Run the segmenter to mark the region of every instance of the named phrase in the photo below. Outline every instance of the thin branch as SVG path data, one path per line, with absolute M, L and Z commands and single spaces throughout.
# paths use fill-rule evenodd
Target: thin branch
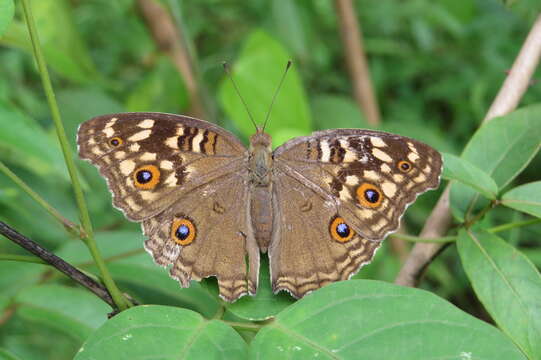
M 109 305 L 114 309 L 117 308 L 110 294 L 106 288 L 65 261 L 42 247 L 38 244 L 30 239 L 19 233 L 8 225 L 0 221 L 0 233 L 9 239 L 57 269 L 81 285 L 88 289 Z
M 378 125 L 380 122 L 380 112 L 373 88 L 368 65 L 363 45 L 361 28 L 356 16 L 356 12 L 352 0 L 335 0 L 335 5 L 340 28 L 341 37 L 351 80 L 353 85 L 355 98 L 360 109 L 366 117 L 368 123 L 372 125 Z
M 88 210 L 78 175 L 70 145 L 68 141 L 48 71 L 44 56 L 42 52 L 37 29 L 33 16 L 29 0 L 22 0 L 23 11 L 29 34 L 32 45 L 33 52 L 37 65 L 56 131 L 57 135 L 72 184 L 75 197 L 85 236 L 81 238 L 88 248 L 99 269 L 104 282 L 115 303 L 120 310 L 124 310 L 132 305 L 130 301 L 123 296 L 111 276 L 98 250 L 93 234 L 92 226 Z
M 188 50 L 181 32 L 183 30 L 176 27 L 173 19 L 167 10 L 158 2 L 154 0 L 138 0 L 137 4 L 148 26 L 159 49 L 169 56 L 184 80 L 190 99 L 190 114 L 196 117 L 204 119 L 208 119 L 207 114 L 204 108 L 200 88 L 199 88 L 193 65 Z
M 514 110 L 527 89 L 541 56 L 541 14 L 536 20 L 519 53 L 512 67 L 509 75 L 502 86 L 484 120 L 489 121 L 495 117 L 507 114 Z M 395 280 L 396 284 L 407 286 L 416 286 L 429 263 L 440 253 L 443 248 L 444 244 L 430 243 L 416 243 Z M 423 238 L 444 236 L 451 224 L 451 216 L 449 204 L 449 194 L 450 186 L 447 186 L 424 226 L 419 236 Z

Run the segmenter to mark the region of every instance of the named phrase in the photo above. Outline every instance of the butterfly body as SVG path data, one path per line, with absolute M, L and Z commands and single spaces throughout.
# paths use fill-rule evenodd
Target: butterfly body
M 339 129 L 316 132 L 309 136 L 292 139 L 273 151 L 270 136 L 259 129 L 250 139 L 248 150 L 229 132 L 208 122 L 183 116 L 158 113 L 123 113 L 99 116 L 82 124 L 78 132 L 79 155 L 97 166 L 106 179 L 113 195 L 113 204 L 131 220 L 140 222 L 147 239 L 144 246 L 158 264 L 169 267 L 170 275 L 186 288 L 190 281 L 212 276 L 217 277 L 221 297 L 228 301 L 234 301 L 244 294 L 256 294 L 260 252 L 268 252 L 273 291 L 285 290 L 298 298 L 332 281 L 349 279 L 364 264 L 368 263 L 386 235 L 395 230 L 406 207 L 421 193 L 438 185 L 442 165 L 440 155 L 432 148 L 415 140 L 382 132 L 354 129 Z

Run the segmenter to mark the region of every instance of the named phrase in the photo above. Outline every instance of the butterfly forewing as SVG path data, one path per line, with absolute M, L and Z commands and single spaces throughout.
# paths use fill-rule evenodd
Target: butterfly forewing
M 183 116 L 159 113 L 121 113 L 96 117 L 82 124 L 78 132 L 78 146 L 80 156 L 97 166 L 106 179 L 113 196 L 113 202 L 131 221 L 143 221 L 143 229 L 149 239 L 144 245 L 159 265 L 171 267 L 170 272 L 185 288 L 190 281 L 216 275 L 222 297 L 232 302 L 243 294 L 256 292 L 259 254 L 248 225 L 246 191 L 246 149 L 232 134 L 207 122 Z

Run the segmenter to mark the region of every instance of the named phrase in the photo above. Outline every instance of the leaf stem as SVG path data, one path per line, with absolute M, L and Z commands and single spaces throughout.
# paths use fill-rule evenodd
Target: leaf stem
M 493 227 L 487 230 L 488 232 L 492 233 L 496 233 L 516 228 L 526 226 L 537 224 L 541 223 L 541 219 L 537 218 L 536 219 L 532 219 L 528 220 L 509 223 Z
M 264 326 L 259 324 L 253 323 L 235 322 L 231 321 L 221 320 L 221 321 L 237 330 L 245 330 L 250 331 L 257 332 Z
M 5 164 L 0 161 L 0 170 L 17 185 L 48 212 L 65 227 L 67 231 L 76 236 L 81 237 L 84 235 L 81 231 L 81 228 L 60 214 L 60 212 L 56 209 L 32 189 L 20 178 L 8 168 Z
M 86 244 L 100 271 L 105 285 L 111 295 L 115 304 L 120 310 L 124 310 L 131 306 L 131 302 L 124 297 L 116 285 L 109 272 L 98 250 L 93 236 L 93 232 L 90 218 L 80 183 L 68 140 L 66 135 L 57 103 L 46 65 L 44 57 L 42 53 L 36 27 L 32 14 L 29 0 L 21 0 L 23 7 L 23 12 L 27 25 L 33 49 L 34 55 L 39 71 L 42 82 L 56 130 L 57 134 L 72 183 L 82 225 L 86 235 L 81 238 Z
M 456 236 L 449 236 L 433 238 L 425 238 L 421 237 L 402 234 L 395 233 L 390 236 L 392 237 L 412 242 L 421 242 L 438 243 L 442 243 L 451 242 L 456 240 Z

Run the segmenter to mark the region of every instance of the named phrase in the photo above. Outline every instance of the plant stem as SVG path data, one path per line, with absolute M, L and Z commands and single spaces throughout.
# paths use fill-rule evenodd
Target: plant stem
M 523 221 L 509 223 L 493 227 L 487 230 L 489 231 L 487 232 L 496 233 L 516 228 L 526 226 L 537 224 L 541 223 L 541 219 L 537 218 Z
M 75 224 L 61 215 L 59 211 L 57 210 L 38 194 L 33 190 L 20 178 L 14 173 L 4 164 L 0 160 L 0 170 L 17 185 L 48 212 L 66 228 L 70 233 L 79 237 L 83 235 L 79 226 Z
M 412 242 L 441 243 L 452 242 L 456 240 L 456 236 L 448 236 L 436 238 L 425 238 L 414 236 L 402 234 L 392 234 L 391 237 L 393 237 Z M 509 223 L 500 225 L 487 229 L 488 232 L 492 233 L 496 233 L 521 227 L 526 226 L 533 225 L 541 223 L 541 219 L 537 218 L 523 221 Z
M 72 183 L 82 225 L 86 236 L 82 237 L 99 269 L 105 285 L 119 310 L 124 310 L 132 305 L 122 294 L 116 285 L 104 263 L 100 253 L 97 248 L 93 235 L 92 227 L 90 218 L 80 183 L 68 140 L 65 132 L 60 113 L 55 97 L 43 54 L 42 54 L 36 27 L 32 14 L 29 0 L 21 0 L 23 7 L 23 11 L 29 32 L 35 58 L 39 71 L 44 89 L 50 109 L 52 118 L 54 122 L 57 134 Z
M 449 236 L 433 238 L 425 238 L 414 236 L 402 234 L 395 233 L 390 236 L 392 237 L 412 242 L 423 242 L 442 243 L 451 242 L 456 240 L 456 236 Z

